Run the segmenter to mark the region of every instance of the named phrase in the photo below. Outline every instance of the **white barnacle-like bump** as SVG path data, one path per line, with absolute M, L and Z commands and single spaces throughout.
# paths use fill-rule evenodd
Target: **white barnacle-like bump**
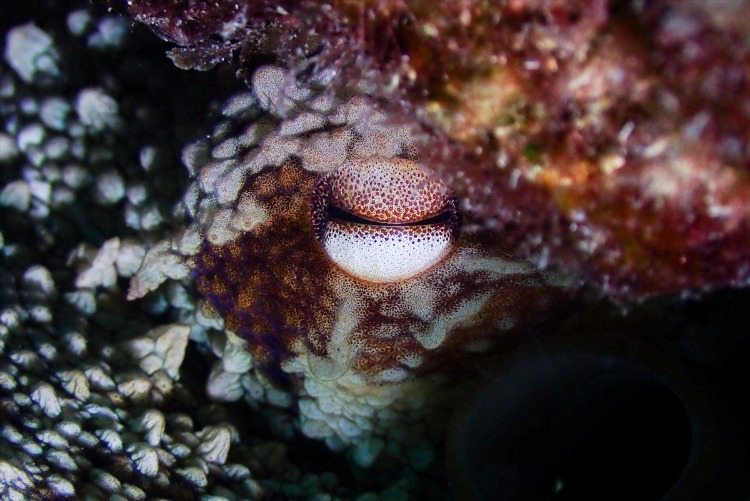
M 75 492 L 76 492 L 73 484 L 66 479 L 61 475 L 53 474 L 55 475 L 50 475 L 47 479 L 47 484 L 53 492 L 61 498 L 70 497 L 74 496 Z
M 447 256 L 456 240 L 459 222 L 455 198 L 451 191 L 428 170 L 415 161 L 399 158 L 371 157 L 349 161 L 319 181 L 315 188 L 311 205 L 311 218 L 316 237 L 332 261 L 346 272 L 360 279 L 376 283 L 387 283 L 401 281 L 417 275 L 434 266 Z
M 231 441 L 231 431 L 228 426 L 209 426 L 195 434 L 200 441 L 197 450 L 198 454 L 207 461 L 216 464 L 225 464 L 229 450 Z
M 39 383 L 33 390 L 31 394 L 31 398 L 42 410 L 47 417 L 56 417 L 61 413 L 61 408 L 59 400 L 53 387 L 47 383 Z
M 157 476 L 159 469 L 158 455 L 155 449 L 144 443 L 134 443 L 129 446 L 127 451 L 131 458 L 136 469 L 142 474 L 147 477 L 153 477 Z

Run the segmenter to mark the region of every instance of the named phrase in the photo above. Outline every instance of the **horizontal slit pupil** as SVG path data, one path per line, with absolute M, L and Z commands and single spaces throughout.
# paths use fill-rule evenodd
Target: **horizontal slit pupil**
M 364 218 L 351 213 L 339 207 L 330 204 L 327 208 L 328 219 L 357 224 L 375 226 L 425 226 L 435 224 L 448 222 L 451 218 L 452 214 L 450 210 L 446 210 L 435 216 L 419 221 L 402 223 L 386 222 L 376 221 Z

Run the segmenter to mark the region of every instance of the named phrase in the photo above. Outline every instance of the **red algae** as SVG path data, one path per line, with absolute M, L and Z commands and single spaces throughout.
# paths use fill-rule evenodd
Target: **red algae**
M 421 129 L 421 161 L 431 166 L 459 196 L 462 211 L 490 229 L 504 228 L 518 255 L 532 257 L 540 267 L 559 263 L 577 270 L 584 279 L 615 298 L 642 297 L 651 294 L 747 285 L 750 275 L 750 78 L 749 14 L 735 2 L 605 1 L 511 0 L 499 2 L 459 0 L 397 2 L 392 0 L 311 2 L 219 1 L 207 3 L 188 0 L 161 2 L 131 1 L 126 5 L 133 16 L 179 46 L 170 53 L 177 66 L 204 69 L 224 60 L 234 61 L 245 80 L 259 66 L 271 61 L 288 68 L 293 78 L 323 83 L 332 89 L 358 84 L 379 100 L 393 122 Z

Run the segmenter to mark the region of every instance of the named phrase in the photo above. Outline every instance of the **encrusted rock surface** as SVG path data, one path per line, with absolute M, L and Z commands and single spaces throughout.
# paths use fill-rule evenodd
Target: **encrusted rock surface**
M 607 296 L 623 299 L 687 290 L 696 293 L 725 286 L 744 287 L 750 279 L 750 209 L 748 205 L 750 148 L 746 133 L 750 119 L 750 46 L 747 41 L 750 15 L 743 1 L 531 0 L 486 1 L 454 0 L 400 2 L 334 0 L 326 3 L 298 1 L 224 0 L 205 6 L 190 0 L 177 2 L 129 0 L 126 8 L 139 20 L 178 45 L 169 54 L 180 67 L 204 68 L 225 60 L 235 61 L 247 82 L 256 68 L 270 60 L 289 68 L 289 81 L 331 78 L 330 88 L 341 88 L 356 80 L 369 89 L 400 125 L 425 126 L 432 133 L 425 160 L 462 198 L 462 209 L 484 219 L 488 227 L 513 229 L 519 248 L 541 266 L 559 262 L 574 268 Z

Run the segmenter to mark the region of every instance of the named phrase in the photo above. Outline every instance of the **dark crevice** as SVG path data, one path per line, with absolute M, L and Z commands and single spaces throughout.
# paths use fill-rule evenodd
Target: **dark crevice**
M 423 220 L 409 222 L 387 222 L 372 220 L 358 216 L 346 210 L 330 204 L 327 208 L 328 219 L 355 224 L 374 226 L 396 226 L 400 227 L 421 226 L 427 226 L 437 224 L 446 223 L 455 218 L 454 212 L 447 210 L 437 215 Z

